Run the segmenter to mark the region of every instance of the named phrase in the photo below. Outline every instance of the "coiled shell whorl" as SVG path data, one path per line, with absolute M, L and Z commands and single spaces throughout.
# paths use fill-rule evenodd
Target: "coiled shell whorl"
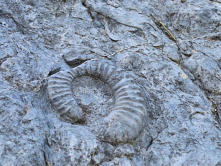
M 79 77 L 84 76 L 89 76 L 98 78 L 110 85 L 112 88 L 115 101 L 111 111 L 107 117 L 105 117 L 105 121 L 107 126 L 103 129 L 104 131 L 104 137 L 106 141 L 115 142 L 126 142 L 135 139 L 139 134 L 144 126 L 144 124 L 147 114 L 147 110 L 144 95 L 139 85 L 135 81 L 133 76 L 102 60 L 89 60 L 78 66 L 67 71 L 62 71 L 55 74 L 49 77 L 48 83 L 48 87 L 49 97 L 58 113 L 65 119 L 74 122 L 84 119 L 84 115 L 81 108 L 78 105 L 72 94 L 72 84 L 73 80 Z

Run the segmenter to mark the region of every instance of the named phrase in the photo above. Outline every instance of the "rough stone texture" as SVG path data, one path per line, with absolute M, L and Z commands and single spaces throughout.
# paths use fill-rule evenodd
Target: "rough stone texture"
M 152 0 L 111 0 L 107 1 L 99 0 L 0 0 L 0 166 L 39 165 L 54 166 L 72 165 L 83 166 L 90 165 L 113 166 L 117 165 L 124 166 L 165 166 L 169 165 L 176 166 L 221 166 L 221 24 L 221 2 L 217 0 L 180 0 L 174 1 Z M 68 122 L 60 118 L 48 99 L 47 84 L 48 76 L 62 70 L 67 70 L 71 68 L 64 60 L 63 55 L 72 54 L 76 56 L 84 54 L 92 56 L 98 59 L 105 59 L 129 72 L 133 73 L 137 82 L 144 88 L 149 105 L 147 123 L 140 135 L 132 142 L 117 144 L 110 143 L 96 136 L 100 122 L 109 113 L 104 111 L 113 105 L 113 98 L 108 86 L 94 78 L 83 77 L 73 81 L 73 90 L 74 96 L 86 114 L 86 122 L 78 124 Z

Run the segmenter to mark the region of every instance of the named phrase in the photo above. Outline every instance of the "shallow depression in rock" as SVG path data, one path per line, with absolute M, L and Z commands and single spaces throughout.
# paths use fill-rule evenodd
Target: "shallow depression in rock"
M 86 118 L 85 119 L 85 123 L 89 126 L 100 122 L 106 116 L 110 113 L 110 108 L 114 101 L 113 95 L 111 89 L 107 83 L 105 83 L 98 79 L 86 76 L 85 76 L 77 78 L 73 81 L 72 86 L 73 97 L 75 98 L 85 114 Z

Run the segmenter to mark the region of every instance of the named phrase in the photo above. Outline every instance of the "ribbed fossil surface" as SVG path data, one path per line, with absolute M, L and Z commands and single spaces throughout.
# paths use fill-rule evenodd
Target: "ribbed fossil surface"
M 74 98 L 72 92 L 72 81 L 77 78 L 83 76 L 89 76 L 98 78 L 110 85 L 112 88 L 115 102 L 110 113 L 104 120 L 107 126 L 105 129 L 104 136 L 107 141 L 116 142 L 126 142 L 134 139 L 138 136 L 142 129 L 144 125 L 145 117 L 147 116 L 145 100 L 143 93 L 140 87 L 136 84 L 134 79 L 132 75 L 126 73 L 105 61 L 99 60 L 89 60 L 78 66 L 70 70 L 66 71 L 62 71 L 55 74 L 50 77 L 48 81 L 48 88 L 49 96 L 55 108 L 58 112 L 63 118 L 68 120 L 74 122 L 84 119 L 84 115 L 81 109 Z

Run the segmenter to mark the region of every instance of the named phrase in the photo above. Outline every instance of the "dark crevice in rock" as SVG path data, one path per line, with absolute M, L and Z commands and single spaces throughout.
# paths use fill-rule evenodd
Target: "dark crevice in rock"
M 10 58 L 12 57 L 7 55 L 6 57 L 0 58 L 0 65 L 4 62 L 9 58 Z
M 218 34 L 214 34 L 207 36 L 209 37 L 206 37 L 207 40 L 214 41 L 221 41 L 221 33 L 216 33 Z
M 210 100 L 212 104 L 212 108 L 213 108 L 212 112 L 214 116 L 216 121 L 217 121 L 220 126 L 219 126 L 221 129 L 221 117 L 219 115 L 218 111 L 218 107 L 216 103 L 211 99 Z
M 92 9 L 86 5 L 86 0 L 81 0 L 82 5 L 86 8 L 88 13 L 92 20 L 94 20 L 94 17 L 92 13 Z
M 42 153 L 43 151 L 44 163 L 45 161 L 45 166 L 50 166 L 46 152 L 43 150 Z
M 60 71 L 61 69 L 61 67 L 57 67 L 59 68 L 52 69 L 48 74 L 48 76 L 50 76 Z
M 183 55 L 182 52 L 179 41 L 177 39 L 171 31 L 157 18 L 153 14 L 149 15 L 151 16 L 153 21 L 156 25 L 158 29 L 162 31 L 170 40 L 174 41 L 176 45 L 178 50 L 179 60 L 174 60 L 170 58 L 169 59 L 173 62 L 177 64 L 177 65 L 181 67 L 181 69 L 183 68 L 182 63 L 183 60 L 182 55 Z
M 175 37 L 169 29 L 157 18 L 152 14 L 150 15 L 153 19 L 152 18 L 153 21 L 160 30 L 170 39 L 176 43 L 177 41 Z
M 146 149 L 147 151 L 153 143 L 155 139 L 151 138 L 150 142 Z
M 72 61 L 65 61 L 70 67 L 74 68 L 82 64 L 88 60 L 76 60 L 76 59 Z
M 221 1 L 217 0 L 209 0 L 213 2 L 220 3 L 221 5 Z

